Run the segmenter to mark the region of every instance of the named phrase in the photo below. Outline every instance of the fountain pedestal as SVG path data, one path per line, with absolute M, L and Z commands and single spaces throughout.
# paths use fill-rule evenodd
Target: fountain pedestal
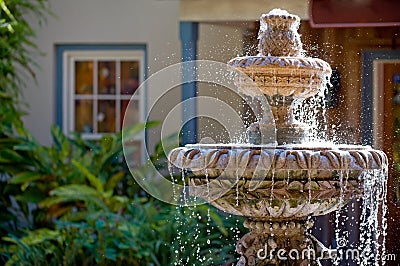
M 260 121 L 250 125 L 247 131 L 249 143 L 257 145 L 271 143 L 271 141 L 275 141 L 279 144 L 289 144 L 287 143 L 295 144 L 304 143 L 307 134 L 308 126 L 297 121 L 294 117 L 292 104 L 296 97 L 274 97 L 266 96 L 272 112 L 273 118 L 263 119 Z M 275 121 L 271 124 L 267 122 L 271 119 Z
M 321 243 L 312 236 L 307 234 L 307 230 L 312 226 L 312 222 L 304 220 L 300 221 L 282 222 L 267 222 L 246 220 L 244 226 L 251 231 L 244 236 L 237 242 L 236 250 L 241 256 L 237 265 L 239 266 L 252 265 L 285 265 L 300 266 L 313 265 L 316 258 L 323 258 L 329 256 L 330 250 L 324 248 Z

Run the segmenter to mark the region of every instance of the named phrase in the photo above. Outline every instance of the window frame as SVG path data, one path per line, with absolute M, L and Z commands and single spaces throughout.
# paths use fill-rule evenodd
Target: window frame
M 115 62 L 132 61 L 139 61 L 139 84 L 146 80 L 147 74 L 147 56 L 146 45 L 130 44 L 132 45 L 105 45 L 99 44 L 93 45 L 70 44 L 66 45 L 56 45 L 56 97 L 55 101 L 56 105 L 56 123 L 63 131 L 67 135 L 72 133 L 75 128 L 75 113 L 74 102 L 78 94 L 73 90 L 75 77 L 74 72 L 75 66 L 75 62 L 87 60 L 97 62 L 110 60 Z M 115 106 L 116 112 L 115 119 L 120 119 L 124 114 L 121 113 L 121 100 L 130 100 L 132 95 L 125 95 L 119 94 L 121 87 L 115 94 L 107 96 L 96 94 L 94 90 L 92 95 L 80 95 L 78 98 L 92 97 L 93 103 L 106 98 L 115 101 Z M 147 89 L 142 89 L 139 94 L 132 96 L 139 101 L 139 122 L 144 122 L 146 119 L 145 115 L 147 108 L 146 100 L 147 98 Z M 109 133 L 82 133 L 82 138 L 96 140 Z M 145 132 L 137 135 L 135 140 L 141 140 L 142 162 L 143 162 L 145 146 Z M 121 131 L 117 126 L 119 123 L 116 121 L 116 132 Z M 97 111 L 96 106 L 93 106 L 93 115 Z M 95 77 L 93 82 L 97 83 Z

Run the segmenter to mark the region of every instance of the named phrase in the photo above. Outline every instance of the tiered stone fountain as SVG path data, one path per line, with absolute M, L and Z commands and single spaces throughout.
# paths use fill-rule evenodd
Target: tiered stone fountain
M 383 152 L 364 146 L 318 144 L 313 146 L 304 142 L 308 132 L 307 125 L 297 122 L 292 111 L 292 102 L 297 99 L 303 99 L 314 95 L 325 87 L 331 71 L 329 64 L 322 60 L 303 56 L 300 36 L 297 31 L 300 21 L 299 17 L 280 10 L 274 10 L 261 17 L 260 24 L 258 55 L 233 58 L 228 65 L 247 74 L 251 78 L 251 82 L 238 78 L 235 83 L 245 95 L 261 94 L 266 97 L 273 113 L 276 128 L 269 118 L 265 117 L 258 122 L 251 125 L 247 130 L 248 144 L 193 144 L 173 150 L 169 155 L 170 163 L 181 169 L 189 170 L 193 173 L 189 181 L 191 195 L 203 198 L 219 209 L 231 214 L 248 217 L 244 225 L 251 231 L 238 241 L 236 248 L 241 257 L 237 265 L 312 265 L 317 263 L 317 258 L 329 258 L 331 254 L 318 240 L 306 231 L 312 224 L 310 217 L 323 215 L 342 208 L 349 200 L 362 194 L 365 182 L 363 172 L 375 169 L 380 169 L 387 164 L 387 158 Z M 286 254 L 285 260 L 279 259 Z

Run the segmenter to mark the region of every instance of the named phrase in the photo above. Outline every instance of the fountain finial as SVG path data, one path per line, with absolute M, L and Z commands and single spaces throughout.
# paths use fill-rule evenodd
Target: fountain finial
M 260 28 L 258 38 L 259 42 L 258 47 L 259 55 L 268 56 L 299 56 L 302 52 L 302 44 L 298 30 L 300 23 L 300 18 L 297 16 L 289 13 L 285 10 L 277 9 L 273 9 L 267 14 L 263 14 L 260 19 Z
M 264 95 L 268 101 L 275 119 L 276 133 L 276 140 L 278 144 L 294 144 L 304 142 L 308 135 L 308 126 L 297 121 L 293 115 L 292 104 L 296 99 L 304 99 L 316 95 L 319 91 L 324 89 L 331 73 L 331 68 L 329 64 L 321 59 L 306 57 L 303 53 L 302 44 L 298 30 L 300 23 L 300 18 L 281 9 L 274 9 L 267 14 L 262 15 L 260 19 L 259 42 L 258 49 L 260 54 L 253 56 L 235 57 L 227 64 L 249 76 L 251 80 L 238 77 L 235 83 L 243 93 L 251 95 Z M 264 123 L 270 118 L 266 118 L 249 127 L 248 136 L 249 142 L 253 144 L 268 144 L 270 139 L 268 132 L 272 132 L 270 123 Z

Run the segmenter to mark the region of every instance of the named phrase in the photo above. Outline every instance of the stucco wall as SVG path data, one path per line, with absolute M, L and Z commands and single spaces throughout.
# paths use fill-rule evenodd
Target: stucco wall
M 148 69 L 147 73 L 150 75 L 168 65 L 180 61 L 179 20 L 179 1 L 139 0 L 120 0 L 116 1 L 98 0 L 50 0 L 51 8 L 55 15 L 54 17 L 49 17 L 47 24 L 38 29 L 36 42 L 40 50 L 45 53 L 45 56 L 39 56 L 35 58 L 40 67 L 37 73 L 37 84 L 28 80 L 29 85 L 24 94 L 25 98 L 29 105 L 29 115 L 24 118 L 27 126 L 41 143 L 50 143 L 50 125 L 56 123 L 56 89 L 55 78 L 56 74 L 55 45 L 60 44 L 147 44 Z M 148 90 L 148 102 L 151 103 L 155 97 L 159 94 L 163 87 L 156 84 Z M 180 97 L 178 90 L 174 95 L 170 95 L 171 101 L 179 101 Z M 176 130 L 180 119 L 176 119 L 176 125 L 170 125 L 171 131 Z M 153 118 L 158 118 L 156 113 Z
M 50 126 L 56 123 L 56 64 L 55 49 L 57 44 L 147 44 L 148 77 L 167 66 L 181 61 L 181 45 L 179 37 L 179 1 L 143 0 L 120 0 L 116 1 L 96 0 L 50 0 L 51 8 L 55 15 L 54 17 L 48 17 L 48 23 L 38 28 L 36 43 L 45 56 L 38 56 L 34 58 L 41 68 L 37 72 L 37 83 L 28 80 L 29 85 L 24 94 L 26 101 L 29 105 L 28 114 L 24 119 L 27 126 L 43 145 L 51 143 Z M 242 30 L 231 25 L 217 24 L 200 24 L 198 48 L 199 58 L 224 62 L 241 53 L 242 45 Z M 164 96 L 151 110 L 150 120 L 163 120 L 168 111 L 181 101 L 181 92 L 179 86 Z M 161 83 L 152 83 L 147 92 L 147 105 L 150 110 L 156 100 L 167 88 Z M 167 134 L 176 132 L 181 127 L 180 111 L 177 116 L 171 119 L 164 125 Z M 159 139 L 158 129 L 148 135 L 151 144 L 156 143 Z M 213 96 L 213 92 L 199 84 L 199 94 Z M 215 112 L 219 111 L 213 106 L 205 105 L 199 107 L 200 112 L 203 108 L 215 108 Z M 200 121 L 200 132 L 204 126 Z M 222 95 L 229 100 L 230 96 Z M 35 18 L 31 18 L 34 26 Z M 207 130 L 216 130 L 211 127 Z
M 214 121 L 200 117 L 198 121 L 198 142 L 205 138 L 211 138 L 216 142 L 232 142 L 235 134 L 240 132 L 238 117 L 234 115 L 242 111 L 241 98 L 235 93 L 231 89 L 220 86 L 215 86 L 204 83 L 198 83 L 199 97 L 210 97 L 217 100 L 205 100 L 200 103 L 198 107 L 198 114 L 212 114 Z M 242 42 L 243 28 L 241 25 L 234 25 L 226 23 L 201 23 L 199 28 L 198 59 L 210 60 L 225 63 L 231 59 L 239 55 L 243 55 L 243 46 Z M 232 107 L 232 112 L 229 112 L 229 107 Z M 229 130 L 230 127 L 234 127 L 234 130 Z M 209 142 L 210 139 L 202 141 Z
M 281 8 L 299 16 L 303 19 L 308 19 L 308 10 L 309 0 L 284 0 L 286 1 L 278 0 L 217 0 L 219 1 L 211 0 L 181 0 L 181 4 L 180 17 L 183 21 L 187 20 L 189 21 L 193 20 L 205 22 L 226 21 L 253 21 L 259 19 L 261 13 L 266 13 L 275 8 Z

